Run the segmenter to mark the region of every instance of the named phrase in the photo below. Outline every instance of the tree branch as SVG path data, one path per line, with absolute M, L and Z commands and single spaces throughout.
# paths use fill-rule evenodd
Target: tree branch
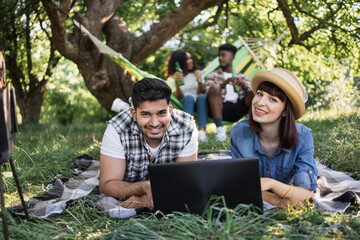
M 140 62 L 162 46 L 165 42 L 171 38 L 197 16 L 202 10 L 223 3 L 216 0 L 204 0 L 200 1 L 187 0 L 183 0 L 178 8 L 176 8 L 168 15 L 157 24 L 153 24 L 150 31 L 145 33 L 140 37 L 138 42 L 135 47 L 133 58 L 129 60 L 136 64 Z
M 40 84 L 44 84 L 45 85 L 51 76 L 52 74 L 52 70 L 54 69 L 61 58 L 61 55 L 60 57 L 56 57 L 55 53 L 55 49 L 54 45 L 53 40 L 46 28 L 43 26 L 44 22 L 42 18 L 41 19 L 41 15 L 37 8 L 35 8 L 35 12 L 38 20 L 39 22 L 40 27 L 46 35 L 50 43 L 50 55 L 47 62 L 47 67 L 44 75 L 42 80 Z
M 335 29 L 339 29 L 345 33 L 347 33 L 351 32 L 331 22 L 330 19 L 334 17 L 334 15 L 340 11 L 344 4 L 343 2 L 337 3 L 337 9 L 333 10 L 330 5 L 328 5 L 329 11 L 331 13 L 328 14 L 322 19 L 309 12 L 303 10 L 300 6 L 297 0 L 293 0 L 294 5 L 298 12 L 303 13 L 303 14 L 310 17 L 318 22 L 318 25 L 307 31 L 300 36 L 300 40 L 303 41 L 307 39 L 311 36 L 311 34 L 320 29 L 325 27 L 330 26 Z
M 274 11 L 278 11 L 279 9 L 279 7 L 278 7 L 276 8 L 275 8 L 271 10 L 268 12 L 267 13 L 267 17 L 272 27 L 273 31 L 275 35 L 276 37 L 277 35 L 277 30 L 275 26 L 275 25 L 270 17 L 270 14 L 274 12 Z
M 66 33 L 66 25 L 65 23 L 73 1 L 71 0 L 62 0 L 59 7 L 53 0 L 42 0 L 42 3 L 48 15 L 51 22 L 52 36 L 55 40 L 55 48 L 61 52 L 61 54 L 74 61 L 76 58 L 73 54 L 77 52 L 77 45 L 72 42 L 68 40 Z
M 194 31 L 205 29 L 211 26 L 213 26 L 217 24 L 220 16 L 223 9 L 223 3 L 218 5 L 218 8 L 215 14 L 216 15 L 211 16 L 206 20 L 204 24 L 197 26 L 189 30 L 184 31 L 184 33 L 190 33 Z
M 25 35 L 25 42 L 26 50 L 25 48 L 26 53 L 27 65 L 27 72 L 29 79 L 30 88 L 31 88 L 35 87 L 37 80 L 37 79 L 33 73 L 32 55 L 31 50 L 32 50 L 31 46 L 30 31 L 30 24 L 31 12 L 31 8 L 30 6 L 26 6 L 25 10 L 26 12 L 25 16 L 26 16 Z
M 284 16 L 288 26 L 289 27 L 292 38 L 292 40 L 290 44 L 297 44 L 303 46 L 304 46 L 300 39 L 300 35 L 296 26 L 294 22 L 294 18 L 292 17 L 291 12 L 289 8 L 288 4 L 286 0 L 277 0 L 279 7 L 281 10 Z

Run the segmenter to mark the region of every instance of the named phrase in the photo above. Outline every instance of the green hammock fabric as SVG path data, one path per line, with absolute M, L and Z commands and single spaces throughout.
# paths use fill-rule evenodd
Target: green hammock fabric
M 259 66 L 253 60 L 247 49 L 245 48 L 240 39 L 232 43 L 238 50 L 233 61 L 233 66 L 237 72 L 243 73 L 248 76 L 251 82 L 252 77 L 256 72 L 260 70 Z M 119 55 L 115 56 L 109 54 L 105 54 L 113 60 L 132 75 L 138 80 L 140 80 L 145 77 L 160 78 L 138 68 L 125 58 Z M 219 66 L 219 60 L 217 56 L 216 58 L 209 63 L 202 71 L 205 78 L 210 73 L 216 70 Z M 178 109 L 182 109 L 182 105 L 180 101 L 176 98 L 174 94 L 172 94 L 171 99 L 171 103 L 173 107 Z
M 106 55 L 120 65 L 124 69 L 134 76 L 138 80 L 140 80 L 145 77 L 159 78 L 153 75 L 138 68 L 120 54 L 115 51 L 101 41 L 93 35 L 83 26 L 75 20 L 73 20 L 74 24 L 81 29 L 81 31 L 87 35 L 99 50 L 102 53 Z M 233 66 L 237 72 L 243 73 L 250 78 L 250 82 L 255 72 L 260 70 L 259 65 L 254 61 L 249 52 L 241 40 L 241 38 L 239 35 L 239 39 L 233 43 L 233 44 L 238 50 L 233 61 Z M 216 70 L 219 66 L 218 56 L 207 65 L 202 71 L 204 75 L 204 79 L 210 73 Z M 180 101 L 172 93 L 171 98 L 171 103 L 173 107 L 178 109 L 182 109 L 182 105 Z M 223 123 L 228 124 L 227 121 Z

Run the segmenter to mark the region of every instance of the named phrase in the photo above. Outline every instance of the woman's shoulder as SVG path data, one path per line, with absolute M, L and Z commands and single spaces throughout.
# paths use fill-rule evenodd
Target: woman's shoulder
M 246 134 L 247 135 L 251 133 L 252 133 L 252 131 L 249 125 L 249 121 L 250 120 L 246 119 L 244 120 L 243 120 L 235 124 L 231 130 L 230 133 L 232 135 L 236 133 L 241 132 L 242 134 Z
M 306 126 L 302 124 L 298 123 L 296 123 L 297 131 L 299 135 L 304 135 L 313 133 L 312 132 L 312 130 Z
M 296 124 L 297 128 L 298 135 L 297 140 L 297 147 L 301 148 L 302 147 L 309 147 L 309 146 L 313 147 L 313 141 L 312 130 L 306 126 L 298 123 Z

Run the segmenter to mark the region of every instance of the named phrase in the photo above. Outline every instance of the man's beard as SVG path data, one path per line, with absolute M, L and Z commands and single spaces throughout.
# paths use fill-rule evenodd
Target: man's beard
M 223 70 L 227 68 L 229 68 L 227 67 L 231 64 L 223 65 L 220 64 L 220 68 Z
M 161 140 L 163 137 L 163 135 L 159 136 L 155 135 L 156 136 L 149 136 L 148 133 L 147 135 L 145 131 L 142 131 L 143 135 L 145 136 L 150 140 Z M 155 127 L 156 128 L 160 127 L 161 128 L 165 128 L 165 125 L 163 124 L 161 124 Z M 145 130 L 146 129 L 152 128 L 150 127 L 144 126 Z

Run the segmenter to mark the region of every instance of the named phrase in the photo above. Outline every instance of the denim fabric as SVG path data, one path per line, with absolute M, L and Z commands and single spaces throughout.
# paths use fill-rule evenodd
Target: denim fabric
M 192 115 L 193 115 L 195 110 L 197 113 L 197 117 L 199 129 L 201 128 L 205 128 L 206 126 L 208 115 L 207 97 L 203 94 L 199 94 L 196 99 L 192 96 L 191 95 L 187 95 L 179 101 L 182 103 L 183 107 L 183 111 Z
M 311 130 L 305 126 L 297 123 L 296 125 L 298 133 L 297 143 L 295 147 L 291 149 L 284 149 L 279 146 L 273 155 L 269 158 L 261 145 L 258 135 L 250 129 L 248 119 L 246 119 L 236 124 L 231 130 L 231 153 L 233 158 L 246 157 L 259 157 L 260 172 L 260 176 L 272 178 L 284 183 L 305 188 L 314 191 L 316 188 L 318 171 L 314 159 L 313 160 L 314 148 L 312 134 Z

